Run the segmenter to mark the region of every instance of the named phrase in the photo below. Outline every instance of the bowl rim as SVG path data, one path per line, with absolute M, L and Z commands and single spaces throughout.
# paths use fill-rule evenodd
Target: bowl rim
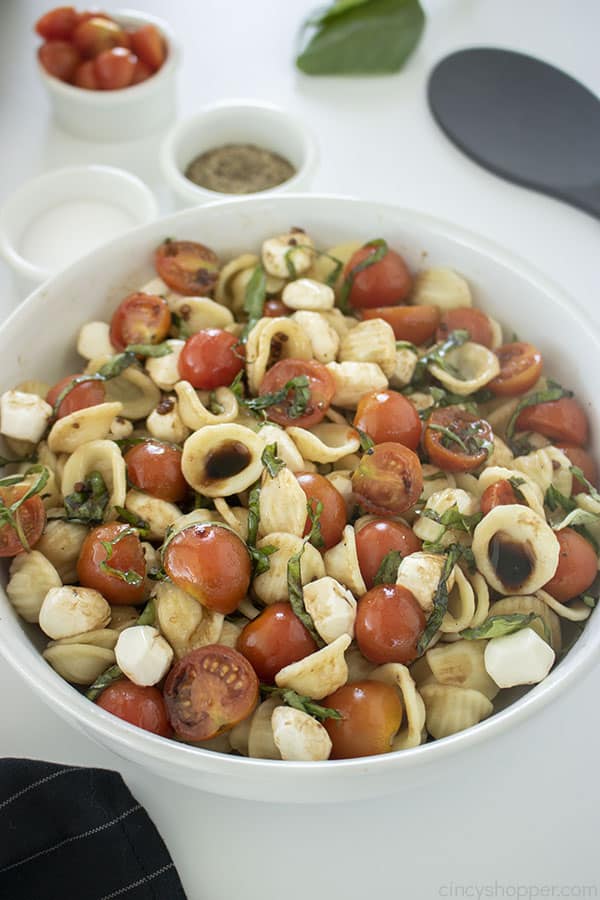
M 168 53 L 165 62 L 157 72 L 141 83 L 112 91 L 90 90 L 67 83 L 47 72 L 41 64 L 36 53 L 36 62 L 40 76 L 51 91 L 66 98 L 98 107 L 107 107 L 134 102 L 152 94 L 157 84 L 164 81 L 180 64 L 182 53 L 181 44 L 168 23 L 164 20 L 152 14 L 128 8 L 124 8 L 106 13 L 114 20 L 126 24 L 154 24 L 161 32 L 167 41 Z
M 313 783 L 342 779 L 352 772 L 373 776 L 425 767 L 507 731 L 541 710 L 554 698 L 560 696 L 576 677 L 581 678 L 597 661 L 600 633 L 591 637 L 588 627 L 577 641 L 577 652 L 568 652 L 548 678 L 531 688 L 526 694 L 489 718 L 465 730 L 423 745 L 375 756 L 352 759 L 308 762 L 256 759 L 225 754 L 159 737 L 127 723 L 94 705 L 43 662 L 41 654 L 31 643 L 24 655 L 7 641 L 5 629 L 0 630 L 0 653 L 43 700 L 50 701 L 62 717 L 81 726 L 102 744 L 115 752 L 121 747 L 177 769 L 236 777 L 268 775 L 270 779 L 309 779 Z M 510 269 L 541 292 L 547 294 L 588 332 L 600 351 L 600 330 L 590 321 L 583 308 L 563 289 L 526 260 L 492 240 L 442 218 L 396 205 L 335 194 L 306 194 L 267 195 L 269 194 L 228 199 L 180 211 L 132 230 L 128 236 L 156 227 L 158 222 L 168 230 L 187 227 L 201 212 L 215 208 L 287 203 L 292 201 L 333 203 L 357 214 L 362 209 L 397 216 L 407 223 L 416 221 L 434 234 L 456 241 Z M 84 273 L 90 257 L 85 257 L 55 275 L 31 294 L 0 326 L 0 332 L 13 326 L 25 308 L 35 307 L 54 285 L 79 270 Z M 117 242 L 118 238 L 93 252 L 105 252 Z M 32 656 L 34 668 L 24 664 Z

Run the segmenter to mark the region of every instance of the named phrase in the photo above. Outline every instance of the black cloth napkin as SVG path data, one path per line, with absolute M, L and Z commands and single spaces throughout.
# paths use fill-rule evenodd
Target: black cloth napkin
M 175 867 L 162 839 L 145 810 L 134 798 L 117 772 L 100 769 L 76 767 L 34 760 L 6 758 L 0 761 L 0 899 L 5 900 L 63 900 L 68 897 L 95 900 L 187 900 Z

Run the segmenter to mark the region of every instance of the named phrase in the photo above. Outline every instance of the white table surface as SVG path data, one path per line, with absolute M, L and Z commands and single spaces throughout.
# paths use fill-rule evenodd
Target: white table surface
M 0 659 L 0 755 L 28 756 L 118 769 L 154 819 L 170 849 L 191 900 L 262 900 L 339 897 L 387 896 L 426 900 L 437 897 L 596 896 L 600 893 L 596 831 L 600 823 L 595 796 L 600 735 L 597 715 L 600 675 L 598 668 L 539 716 L 512 734 L 469 755 L 460 781 L 447 782 L 442 775 L 427 787 L 409 787 L 384 799 L 333 806 L 287 806 L 245 802 L 199 793 L 151 776 L 91 742 L 58 717 Z M 391 201 L 451 219 L 522 254 L 571 292 L 598 323 L 598 221 L 559 202 L 505 183 L 471 163 L 447 142 L 431 120 L 424 98 L 426 76 L 433 63 L 448 52 L 469 45 L 496 45 L 527 51 L 558 65 L 600 94 L 597 41 L 600 30 L 600 3 L 589 0 L 427 0 L 428 24 L 420 47 L 401 75 L 377 79 L 307 79 L 292 66 L 295 33 L 312 0 L 293 3 L 264 0 L 181 0 L 167 5 L 156 0 L 138 0 L 137 7 L 167 17 L 183 43 L 185 57 L 179 81 L 180 115 L 189 114 L 203 104 L 225 97 L 261 97 L 291 108 L 313 126 L 322 150 L 313 189 Z M 49 0 L 2 0 L 0 7 L 0 202 L 27 177 L 58 165 L 89 161 L 120 165 L 142 176 L 157 193 L 165 213 L 172 204 L 160 180 L 155 151 L 158 139 L 127 145 L 92 145 L 73 139 L 53 128 L 34 66 L 32 24 Z M 0 312 L 3 316 L 18 303 L 8 271 L 0 263 Z

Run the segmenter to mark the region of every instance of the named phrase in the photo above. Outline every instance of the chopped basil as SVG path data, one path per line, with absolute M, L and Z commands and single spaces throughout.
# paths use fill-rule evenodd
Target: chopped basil
M 244 391 L 243 378 L 244 372 L 242 368 L 237 374 L 229 386 L 229 390 L 234 394 L 238 401 L 242 401 L 244 396 Z
M 88 689 L 85 694 L 86 698 L 90 700 L 95 701 L 108 686 L 124 677 L 123 673 L 118 665 L 113 665 L 103 672 Z
M 30 475 L 39 474 L 38 478 L 26 491 L 21 497 L 8 506 L 4 502 L 0 496 L 0 526 L 8 525 L 13 528 L 24 550 L 30 552 L 30 547 L 18 511 L 21 506 L 29 499 L 35 495 L 40 494 L 49 479 L 50 471 L 45 466 L 35 465 L 28 469 L 24 475 L 8 476 L 0 480 L 0 486 L 11 486 L 25 483 L 25 479 Z
M 253 566 L 253 577 L 260 575 L 269 570 L 270 567 L 269 556 L 276 552 L 278 548 L 273 545 L 268 545 L 258 549 L 256 546 L 248 546 L 248 548 Z
M 459 395 L 436 386 L 430 386 L 427 391 L 434 401 L 432 405 L 420 411 L 420 417 L 427 420 L 435 409 L 457 405 L 474 414 L 477 414 L 477 403 L 480 402 L 475 394 L 467 396 Z
M 428 350 L 418 361 L 415 368 L 411 382 L 412 386 L 419 386 L 424 383 L 428 366 L 435 364 L 444 369 L 448 368 L 445 358 L 450 351 L 461 346 L 469 340 L 469 332 L 463 329 L 458 329 L 451 332 L 446 340 L 438 343 Z M 464 399 L 460 402 L 464 403 Z
M 277 456 L 278 445 L 276 441 L 266 446 L 261 456 L 261 460 L 263 464 L 272 478 L 276 477 L 276 476 L 281 469 L 285 467 L 285 464 L 283 460 Z
M 336 719 L 341 719 L 342 715 L 338 710 L 331 708 L 322 706 L 307 696 L 302 695 L 291 689 L 283 689 L 268 685 L 261 685 L 261 691 L 268 694 L 273 694 L 278 693 L 286 704 L 321 721 L 329 718 Z
M 590 524 L 596 525 L 600 524 L 600 515 L 578 507 L 569 512 L 557 525 L 556 523 L 553 527 L 556 532 L 568 527 L 574 528 L 582 526 L 584 527 Z
M 307 502 L 307 514 L 311 524 L 311 528 L 308 536 L 308 540 L 316 549 L 321 549 L 326 545 L 322 535 L 320 520 L 323 510 L 323 503 L 319 500 L 313 508 L 310 498 Z
M 594 486 L 585 476 L 581 468 L 574 466 L 570 466 L 570 471 L 574 477 L 586 486 L 592 499 L 600 503 L 600 493 Z
M 207 405 L 208 410 L 214 415 L 221 415 L 224 411 L 224 407 L 217 401 L 216 396 L 216 391 L 212 390 L 209 394 Z
M 324 642 L 318 633 L 313 622 L 312 618 L 305 608 L 303 596 L 303 590 L 301 574 L 301 558 L 304 552 L 306 545 L 306 541 L 304 541 L 300 550 L 295 554 L 289 558 L 287 566 L 287 584 L 289 601 L 293 611 L 298 618 L 306 628 L 314 639 L 319 647 L 324 647 Z
M 365 432 L 360 429 L 355 428 L 359 436 L 360 440 L 360 448 L 363 452 L 367 452 L 372 449 L 375 445 L 375 443 L 369 435 Z
M 287 416 L 292 419 L 297 418 L 303 415 L 310 400 L 310 391 L 309 380 L 306 375 L 300 375 L 291 379 L 278 391 L 242 401 L 243 405 L 255 412 L 264 410 L 272 406 L 288 402 Z
M 404 340 L 398 340 L 395 342 L 396 350 L 408 349 L 417 354 L 418 354 L 418 347 L 414 343 Z
M 469 455 L 469 451 L 463 440 L 456 434 L 448 428 L 439 424 L 431 423 L 426 426 L 431 430 L 436 431 L 443 434 L 442 444 L 449 449 L 449 444 L 456 443 L 462 450 L 465 454 Z
M 133 353 L 138 356 L 157 358 L 172 354 L 173 351 L 170 345 L 166 341 L 158 344 L 131 344 L 126 347 L 125 352 Z
M 452 545 L 448 550 L 444 566 L 433 599 L 433 609 L 427 621 L 426 626 L 417 643 L 417 651 L 422 655 L 426 650 L 441 624 L 448 607 L 449 594 L 447 584 L 450 575 L 462 552 L 460 547 Z
M 483 513 L 479 512 L 472 514 L 465 514 L 460 512 L 457 505 L 455 504 L 440 514 L 431 509 L 423 509 L 421 515 L 432 520 L 438 524 L 442 525 L 446 530 L 450 529 L 471 534 L 473 530 L 483 517 Z
M 147 538 L 150 534 L 150 527 L 147 521 L 143 519 L 131 511 L 119 506 L 114 507 L 119 519 L 137 530 L 140 538 Z
M 428 423 L 427 428 L 442 434 L 441 443 L 447 449 L 452 449 L 452 443 L 457 444 L 466 455 L 475 456 L 483 451 L 489 456 L 493 449 L 493 443 L 486 437 L 482 433 L 482 426 L 483 420 L 477 419 L 462 427 L 460 435 L 448 427 L 434 423 Z
M 548 387 L 542 390 L 526 396 L 521 399 L 509 420 L 506 429 L 506 437 L 509 443 L 512 441 L 518 417 L 521 412 L 528 407 L 548 402 L 553 402 L 564 397 L 573 397 L 573 392 L 565 389 L 555 382 L 548 380 Z
M 523 503 L 527 505 L 527 502 L 520 488 L 525 483 L 525 479 L 519 477 L 513 476 L 508 479 L 509 483 L 513 489 L 514 492 L 518 500 L 522 501 Z
M 277 547 L 270 545 L 260 548 L 256 547 L 257 536 L 260 519 L 260 486 L 257 481 L 251 489 L 249 493 L 248 508 L 248 525 L 247 548 L 250 555 L 253 567 L 253 578 L 267 571 L 270 567 L 269 556 L 276 552 Z
M 352 311 L 349 305 L 349 298 L 356 276 L 361 272 L 380 261 L 388 252 L 388 247 L 387 242 L 383 239 L 377 239 L 366 242 L 361 249 L 373 249 L 371 253 L 353 267 L 346 275 L 339 294 L 339 304 L 341 311 L 347 314 Z
M 247 322 L 240 337 L 242 344 L 247 341 L 248 335 L 263 315 L 265 301 L 266 299 L 266 274 L 264 268 L 259 264 L 255 268 L 245 290 L 243 308 L 248 318 Z
M 577 503 L 570 497 L 566 496 L 557 490 L 555 486 L 551 484 L 548 488 L 545 495 L 544 502 L 549 509 L 553 511 L 560 508 L 567 512 L 571 512 L 577 508 Z
M 141 626 L 152 626 L 155 624 L 156 614 L 154 599 L 151 598 L 142 611 L 137 620 L 136 625 Z
M 430 482 L 438 480 L 445 479 L 446 477 L 446 473 L 442 471 L 438 471 L 433 473 L 429 475 L 423 476 L 423 482 Z
M 100 541 L 106 553 L 106 559 L 100 562 L 100 569 L 108 574 L 118 578 L 128 584 L 133 586 L 137 586 L 141 584 L 144 577 L 134 570 L 123 570 L 112 567 L 109 563 L 113 554 L 114 546 L 126 537 L 130 535 L 137 535 L 136 531 L 132 528 L 127 528 L 122 531 L 111 541 Z
M 185 340 L 189 338 L 192 334 L 184 318 L 179 314 L 172 312 L 171 317 L 172 324 L 178 333 L 178 338 Z
M 489 639 L 503 636 L 511 634 L 529 626 L 535 619 L 539 619 L 545 625 L 542 618 L 536 613 L 523 614 L 521 613 L 515 613 L 503 615 L 493 615 L 487 619 L 479 626 L 470 628 L 463 629 L 460 633 L 461 637 L 467 640 Z
M 397 550 L 390 550 L 383 558 L 378 568 L 374 581 L 374 586 L 385 584 L 395 584 L 397 578 L 398 568 L 403 558 L 401 552 Z
M 78 485 L 79 489 L 68 495 L 64 499 L 64 506 L 66 511 L 67 519 L 84 524 L 97 524 L 103 521 L 109 500 L 109 493 L 101 473 L 97 471 L 92 471 L 84 482 Z
M 169 580 L 167 575 L 163 568 L 152 568 L 147 571 L 147 577 L 153 581 L 160 582 Z

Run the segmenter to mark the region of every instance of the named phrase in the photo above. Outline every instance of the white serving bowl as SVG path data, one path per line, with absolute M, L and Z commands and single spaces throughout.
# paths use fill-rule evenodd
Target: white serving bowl
M 176 76 L 181 60 L 181 48 L 170 27 L 165 21 L 149 14 L 127 9 L 107 13 L 118 23 L 128 26 L 141 26 L 145 24 L 155 24 L 165 39 L 168 47 L 167 56 L 160 70 L 145 81 L 127 88 L 108 91 L 97 91 L 85 89 L 66 83 L 46 72 L 42 65 L 38 62 L 39 75 L 46 90 L 58 125 L 76 137 L 92 141 L 124 141 L 137 139 L 164 129 L 174 116 L 176 103 Z
M 187 167 L 198 155 L 226 144 L 239 143 L 255 144 L 287 158 L 297 171 L 292 177 L 267 191 L 274 194 L 305 191 L 309 186 L 316 167 L 318 156 L 316 143 L 308 128 L 295 116 L 272 104 L 256 100 L 226 100 L 206 107 L 194 115 L 177 123 L 167 135 L 161 148 L 161 163 L 163 174 L 180 208 L 229 199 L 230 196 L 198 186 L 184 175 Z M 264 191 L 251 196 L 265 195 Z
M 121 298 L 151 276 L 153 250 L 166 236 L 202 241 L 224 258 L 258 248 L 265 237 L 287 231 L 291 225 L 304 227 L 322 248 L 350 239 L 366 240 L 383 236 L 417 269 L 424 264 L 450 266 L 467 276 L 478 304 L 542 350 L 552 375 L 577 391 L 588 411 L 594 435 L 600 435 L 600 407 L 589 406 L 590 389 L 600 378 L 600 339 L 570 298 L 526 263 L 490 243 L 451 224 L 417 213 L 371 202 L 323 196 L 268 196 L 235 200 L 184 211 L 131 232 L 66 269 L 34 292 L 0 329 L 1 385 L 2 391 L 25 378 L 36 377 L 51 382 L 77 368 L 74 346 L 80 324 L 90 319 L 107 319 Z M 600 649 L 600 615 L 594 614 L 574 647 L 546 679 L 508 707 L 471 729 L 414 749 L 362 759 L 316 763 L 298 763 L 247 759 L 200 750 L 146 733 L 99 709 L 60 678 L 38 652 L 43 643 L 39 630 L 20 621 L 4 594 L 0 591 L 0 651 L 27 683 L 60 715 L 102 745 L 164 777 L 214 793 L 268 801 L 306 802 L 356 799 L 394 791 L 441 774 L 464 781 L 468 776 L 469 754 L 481 751 L 486 741 L 501 738 L 577 681 L 598 657 Z

